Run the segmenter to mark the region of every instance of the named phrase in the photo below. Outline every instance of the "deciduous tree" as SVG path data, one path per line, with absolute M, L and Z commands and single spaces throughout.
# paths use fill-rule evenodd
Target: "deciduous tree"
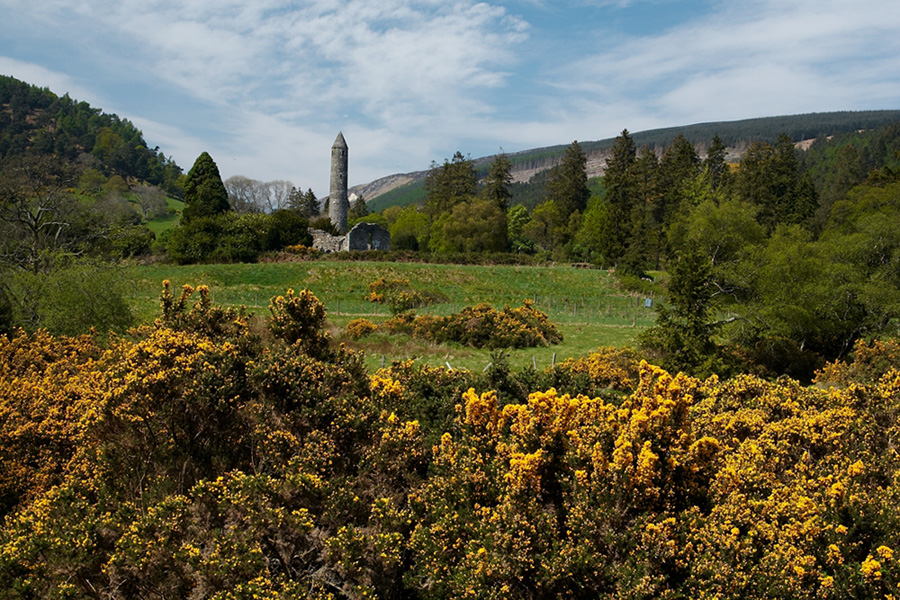
M 6 234 L 0 242 L 3 261 L 37 272 L 47 267 L 47 255 L 57 250 L 74 247 L 79 241 L 71 235 L 70 231 L 81 207 L 70 191 L 77 179 L 76 170 L 72 165 L 47 156 L 24 156 L 5 161 L 0 172 L 0 221 L 6 224 Z
M 431 240 L 431 248 L 437 252 L 501 252 L 507 250 L 507 230 L 506 213 L 497 206 L 493 200 L 485 198 L 472 198 L 471 200 L 457 204 L 450 212 L 443 215 L 436 221 Z

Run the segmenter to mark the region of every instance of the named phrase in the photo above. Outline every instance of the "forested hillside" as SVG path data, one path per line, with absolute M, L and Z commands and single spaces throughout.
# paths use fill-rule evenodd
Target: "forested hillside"
M 54 155 L 72 162 L 80 162 L 99 171 L 107 177 L 115 175 L 134 181 L 143 181 L 162 188 L 169 194 L 180 194 L 176 182 L 181 171 L 178 165 L 158 149 L 149 149 L 140 131 L 127 120 L 92 107 L 88 103 L 75 101 L 66 95 L 60 97 L 49 90 L 40 88 L 7 76 L 0 76 L 0 159 L 7 160 L 28 153 L 34 155 Z
M 58 332 L 76 333 L 90 329 L 124 331 L 133 321 L 112 261 L 149 254 L 156 236 L 149 226 L 174 223 L 181 203 L 171 196 L 180 196 L 184 177 L 179 166 L 157 149 L 149 149 L 140 132 L 132 123 L 88 105 L 8 77 L 0 77 L 0 333 L 18 327 L 33 330 L 46 327 Z
M 703 154 L 716 135 L 730 150 L 730 159 L 736 162 L 753 142 L 775 143 L 780 135 L 786 135 L 796 142 L 807 140 L 824 140 L 879 128 L 900 121 L 900 110 L 870 111 L 817 113 L 747 119 L 738 121 L 705 123 L 635 132 L 630 135 L 638 147 L 647 147 L 660 153 L 675 139 L 680 136 L 696 146 Z M 513 204 L 520 203 L 533 206 L 533 187 L 540 187 L 541 181 L 531 182 L 532 178 L 556 165 L 563 156 L 566 146 L 559 145 L 508 154 L 514 181 L 519 187 L 513 194 Z M 373 210 L 382 210 L 392 205 L 405 206 L 424 197 L 423 187 L 425 171 L 389 178 L 403 183 L 395 187 L 373 188 L 387 190 L 377 194 L 369 193 L 365 196 L 371 200 Z M 588 176 L 593 177 L 602 175 L 615 139 L 579 142 L 587 158 Z M 473 160 L 477 169 L 484 170 L 491 157 L 482 157 Z

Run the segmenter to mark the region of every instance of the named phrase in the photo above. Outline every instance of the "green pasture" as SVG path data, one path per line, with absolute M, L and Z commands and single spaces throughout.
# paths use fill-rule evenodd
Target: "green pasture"
M 377 325 L 391 316 L 387 307 L 365 301 L 369 283 L 383 277 L 387 279 L 406 278 L 413 289 L 438 295 L 442 301 L 416 312 L 445 315 L 480 302 L 487 302 L 497 308 L 521 305 L 524 299 L 533 300 L 537 308 L 547 313 L 564 335 L 564 342 L 558 346 L 509 350 L 511 364 L 517 368 L 534 365 L 540 369 L 567 358 L 584 355 L 602 345 L 630 345 L 640 330 L 652 324 L 655 312 L 644 306 L 646 298 L 619 290 L 613 277 L 605 271 L 564 266 L 471 266 L 400 263 L 316 261 L 312 262 L 182 266 L 168 265 L 134 266 L 127 270 L 133 307 L 141 321 L 151 320 L 157 313 L 161 281 L 169 279 L 175 292 L 183 285 L 207 285 L 215 302 L 225 305 L 246 306 L 249 312 L 262 317 L 267 315 L 269 299 L 290 289 L 309 289 L 327 306 L 328 325 L 334 338 L 366 353 L 368 366 L 373 369 L 396 360 L 411 358 L 431 364 L 481 371 L 491 360 L 491 351 L 474 349 L 457 345 L 437 345 L 403 336 L 376 333 L 359 341 L 352 341 L 344 335 L 344 328 L 351 319 L 367 318 Z
M 184 203 L 177 199 L 168 196 L 166 199 L 167 206 L 173 211 L 170 214 L 147 221 L 145 224 L 151 231 L 158 235 L 165 231 L 174 227 L 179 221 L 184 207 Z

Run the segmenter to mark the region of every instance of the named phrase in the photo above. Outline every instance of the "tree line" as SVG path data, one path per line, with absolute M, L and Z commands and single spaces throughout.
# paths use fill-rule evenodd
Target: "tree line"
M 587 262 L 615 270 L 621 281 L 638 289 L 653 272 L 671 271 L 670 306 L 660 306 L 660 327 L 643 338 L 646 349 L 657 352 L 657 359 L 671 368 L 704 374 L 751 369 L 807 377 L 824 361 L 844 356 L 858 339 L 877 337 L 895 328 L 900 281 L 895 265 L 900 261 L 900 242 L 890 228 L 900 204 L 896 183 L 900 160 L 900 130 L 895 123 L 869 132 L 855 132 L 813 144 L 815 150 L 801 151 L 787 134 L 750 144 L 738 162 L 729 162 L 729 148 L 715 135 L 701 156 L 685 136 L 677 136 L 660 151 L 645 145 L 640 149 L 627 129 L 614 141 L 602 179 L 596 182 L 586 179 L 586 155 L 578 142 L 573 142 L 555 167 L 539 175 L 531 206 L 510 203 L 513 196 L 507 156 L 496 156 L 481 179 L 472 161 L 457 152 L 452 159 L 433 165 L 425 181 L 426 196 L 420 204 L 386 209 L 382 213 L 391 230 L 394 247 L 436 253 L 513 251 L 561 261 Z
M 797 148 L 789 136 L 751 144 L 738 163 L 728 163 L 725 142 L 714 136 L 702 158 L 693 144 L 679 135 L 661 153 L 647 146 L 639 149 L 627 129 L 616 138 L 601 181 L 588 181 L 585 154 L 577 141 L 571 144 L 558 164 L 543 175 L 541 193 L 532 210 L 512 204 L 510 161 L 503 153 L 495 157 L 480 176 L 472 160 L 459 152 L 441 164 L 434 163 L 425 180 L 426 197 L 421 203 L 368 215 L 364 201 L 357 202 L 354 217 L 381 223 L 390 229 L 393 249 L 444 255 L 514 252 L 558 260 L 588 262 L 615 270 L 623 284 L 641 288 L 640 280 L 657 271 L 669 271 L 669 303 L 659 305 L 659 325 L 640 338 L 644 348 L 666 367 L 701 374 L 747 371 L 808 377 L 827 360 L 843 357 L 858 339 L 881 336 L 895 327 L 898 312 L 900 241 L 883 223 L 892 223 L 900 206 L 896 184 L 899 160 L 897 126 L 889 126 L 861 136 L 822 140 L 812 159 Z M 256 218 L 281 220 L 274 228 L 252 223 L 252 212 L 190 224 L 197 200 L 188 200 L 183 226 L 173 231 L 168 254 L 180 262 L 250 259 L 282 242 L 271 233 L 296 221 L 294 242 L 301 243 L 301 227 L 319 213 L 313 193 L 232 177 L 230 194 L 219 181 L 218 212 L 233 213 L 239 197 L 260 198 L 244 206 L 286 207 Z

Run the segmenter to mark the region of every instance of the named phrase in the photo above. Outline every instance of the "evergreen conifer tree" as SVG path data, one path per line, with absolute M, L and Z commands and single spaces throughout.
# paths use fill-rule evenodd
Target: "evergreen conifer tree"
M 726 146 L 719 136 L 715 135 L 707 151 L 707 157 L 703 164 L 710 177 L 710 185 L 713 190 L 717 190 L 721 187 L 727 186 L 730 180 L 730 174 L 729 167 L 725 160 L 726 156 Z
M 508 187 L 512 181 L 511 169 L 511 165 L 506 155 L 502 153 L 495 157 L 490 164 L 484 187 L 481 193 L 482 197 L 493 202 L 499 208 L 504 211 L 508 210 L 511 193 Z
M 433 163 L 430 171 L 425 179 L 425 187 L 427 194 L 425 202 L 425 211 L 433 221 L 442 214 L 450 211 L 455 205 L 467 200 L 474 196 L 477 190 L 477 176 L 472 159 L 463 156 L 458 150 L 450 161 L 445 160 L 442 166 Z
M 353 220 L 360 219 L 368 215 L 370 211 L 363 196 L 358 196 L 353 202 L 348 212 L 348 219 Z
M 666 368 L 702 376 L 711 374 L 711 367 L 715 364 L 717 348 L 712 338 L 716 325 L 711 321 L 714 314 L 714 294 L 712 267 L 708 258 L 698 248 L 689 248 L 677 256 L 670 266 L 671 279 L 669 284 L 668 305 L 658 305 L 657 310 L 657 324 L 641 335 L 641 343 L 646 348 L 660 353 L 661 364 Z
M 624 254 L 628 245 L 629 236 L 631 232 L 630 221 L 632 214 L 632 208 L 636 200 L 636 185 L 633 166 L 637 156 L 636 146 L 626 128 L 616 139 L 607 162 L 607 166 L 604 177 L 609 218 L 605 221 L 608 229 L 601 234 L 604 241 L 602 254 L 615 265 Z
M 546 185 L 547 199 L 555 202 L 562 216 L 567 219 L 573 213 L 577 211 L 581 213 L 585 211 L 591 190 L 587 187 L 586 156 L 576 140 L 567 148 L 560 164 L 552 169 Z
M 196 160 L 193 166 L 188 173 L 185 183 L 184 193 L 185 207 L 182 218 L 185 223 L 197 218 L 217 215 L 231 210 L 228 200 L 228 195 L 216 164 L 207 152 L 203 152 Z

